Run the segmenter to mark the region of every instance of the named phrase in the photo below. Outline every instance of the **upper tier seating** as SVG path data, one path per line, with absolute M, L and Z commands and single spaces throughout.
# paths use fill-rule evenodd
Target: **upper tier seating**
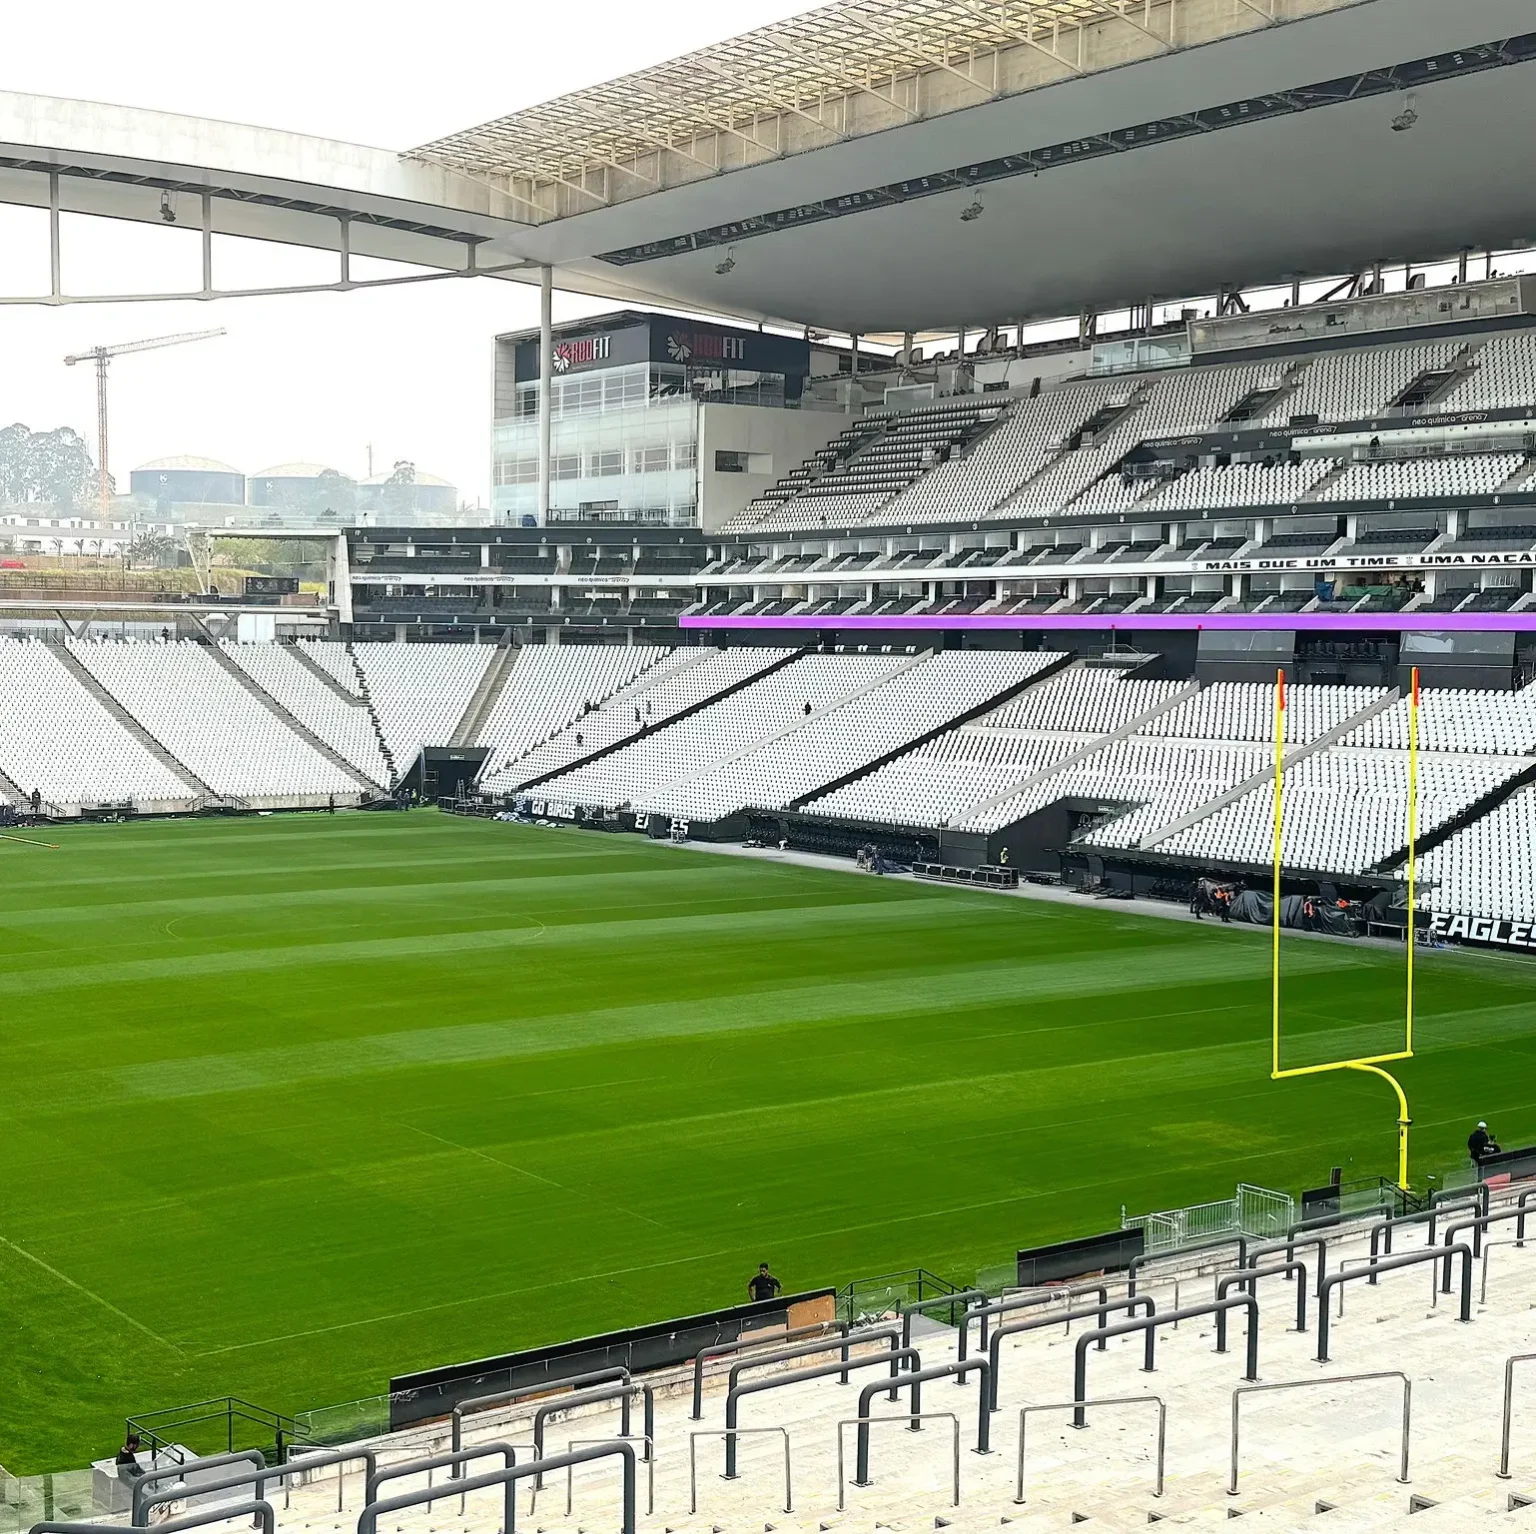
M 1258 418 L 1265 423 L 1282 425 L 1298 417 L 1317 416 L 1321 422 L 1344 422 L 1365 420 L 1381 415 L 1422 373 L 1447 366 L 1460 343 L 1435 342 L 1375 347 L 1363 350 L 1325 354 L 1306 364 L 1294 388 L 1282 395 Z
M 1325 501 L 1351 501 L 1385 499 L 1402 499 L 1492 494 L 1514 473 L 1524 460 L 1520 453 L 1491 453 L 1483 454 L 1461 454 L 1376 462 L 1353 463 L 1323 489 L 1317 499 Z
M 1517 692 L 1431 688 L 1421 691 L 1418 747 L 1425 752 L 1477 753 L 1511 756 L 1536 754 L 1536 683 Z M 1406 750 L 1408 746 L 1409 700 L 1401 699 L 1344 738 L 1342 745 Z
M 1275 693 L 1272 685 L 1261 683 L 1218 682 L 1208 686 L 1143 727 L 1143 734 L 1215 741 L 1273 741 L 1275 720 Z M 1285 741 L 1294 744 L 1308 743 L 1345 722 L 1364 708 L 1387 695 L 1387 689 L 1303 684 L 1287 688 Z
M 514 766 L 532 749 L 573 724 L 585 711 L 593 710 L 665 659 L 667 650 L 651 646 L 584 646 L 532 646 L 521 649 L 476 737 L 477 743 L 491 748 L 486 767 L 486 787 L 498 790 L 520 777 Z
M 243 798 L 257 804 L 297 798 L 358 798 L 358 784 L 333 763 L 288 729 L 228 674 L 202 645 L 186 642 L 143 644 L 117 641 L 89 642 L 69 640 L 69 649 L 97 680 L 161 744 L 218 793 Z
M 1452 412 L 1530 408 L 1536 405 L 1536 338 L 1529 332 L 1497 335 L 1480 347 L 1472 359 L 1473 367 L 1469 376 L 1437 407 Z
M 304 726 L 380 786 L 388 786 L 390 777 L 368 710 L 360 698 L 349 704 L 297 659 L 292 646 L 281 644 L 236 644 L 225 642 L 221 648 L 238 666 Z
M 142 811 L 152 812 L 189 807 L 197 797 L 194 789 L 155 758 L 70 672 L 51 645 L 35 640 L 0 639 L 0 768 L 26 797 L 37 790 L 45 804 L 73 813 L 81 804 L 114 803 L 131 798 Z
M 1233 463 L 1223 467 L 1198 468 L 1172 481 L 1148 505 L 1159 513 L 1289 505 L 1300 502 L 1335 465 L 1331 459 L 1306 459 L 1299 462 L 1268 465 L 1257 463 Z

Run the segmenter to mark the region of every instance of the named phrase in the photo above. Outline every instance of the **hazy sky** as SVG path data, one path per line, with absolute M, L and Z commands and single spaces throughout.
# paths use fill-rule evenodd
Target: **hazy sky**
M 262 5 L 183 0 L 53 0 L 53 4 L 7 9 L 0 89 L 104 101 L 253 123 L 399 149 L 810 8 L 803 0 L 650 0 L 644 3 L 463 0 L 447 8 L 380 0 L 364 5 L 325 0 L 268 0 Z M 122 488 L 132 467 L 152 458 L 186 452 L 222 459 L 250 474 L 280 462 L 305 458 L 361 475 L 372 443 L 376 469 L 403 458 L 455 482 L 466 497 L 488 499 L 490 337 L 537 322 L 536 291 L 487 280 L 371 292 L 192 303 L 0 308 L 0 426 L 18 420 L 36 429 L 71 424 L 94 441 L 94 385 L 90 369 L 63 367 L 62 356 L 92 345 L 224 326 L 227 337 L 121 360 L 113 367 L 111 466 Z M 195 265 L 195 237 L 83 218 L 65 228 L 66 286 L 82 291 L 163 286 L 167 252 Z M 265 282 L 334 276 L 334 257 L 221 241 L 216 280 Z M 28 291 L 46 266 L 45 229 L 38 216 L 0 208 L 0 291 Z M 604 306 L 556 294 L 556 319 Z

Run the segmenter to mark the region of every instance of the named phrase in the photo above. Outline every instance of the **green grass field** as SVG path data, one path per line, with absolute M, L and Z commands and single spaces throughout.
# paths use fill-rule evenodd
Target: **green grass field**
M 380 1393 L 392 1373 L 737 1302 L 760 1258 L 796 1289 L 922 1264 L 956 1280 L 1008 1259 L 1016 1246 L 1117 1225 L 1122 1203 L 1136 1211 L 1229 1196 L 1239 1179 L 1295 1191 L 1342 1162 L 1355 1174 L 1394 1170 L 1393 1106 L 1384 1083 L 1353 1075 L 1269 1082 L 1267 935 L 652 846 L 640 839 L 462 821 L 424 813 L 62 828 L 57 850 L 0 840 L 0 1461 L 16 1474 L 66 1467 L 116 1447 L 123 1414 L 229 1392 L 287 1411 Z M 1534 971 L 1522 961 L 1436 953 L 1421 964 L 1421 1055 L 1401 1071 L 1415 1108 L 1415 1171 L 1451 1165 L 1478 1115 L 1514 1144 L 1536 1141 Z M 1298 938 L 1287 947 L 1289 1022 L 1299 1056 L 1373 1048 L 1401 1016 L 1402 954 Z

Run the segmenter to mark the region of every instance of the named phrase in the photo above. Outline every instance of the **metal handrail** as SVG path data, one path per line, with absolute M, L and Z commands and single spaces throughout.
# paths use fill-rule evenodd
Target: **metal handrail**
M 1340 1273 L 1355 1269 L 1366 1270 L 1375 1266 L 1379 1272 L 1379 1266 L 1385 1257 L 1361 1256 L 1343 1259 L 1340 1264 Z M 1437 1309 L 1439 1296 L 1439 1277 L 1437 1269 L 1431 1269 L 1431 1310 Z M 1345 1313 L 1345 1289 L 1340 1285 L 1337 1289 L 1338 1304 L 1334 1315 L 1334 1319 L 1342 1319 Z M 1368 1274 L 1367 1279 L 1368 1285 L 1375 1286 L 1376 1274 Z
M 376 1501 L 378 1487 L 388 1481 L 424 1473 L 430 1478 L 435 1469 L 449 1467 L 457 1468 L 475 1459 L 501 1454 L 504 1466 L 515 1465 L 517 1446 L 503 1441 L 493 1441 L 417 1459 L 400 1461 L 382 1468 L 374 1466 L 365 1482 L 365 1504 Z M 461 1496 L 461 1515 L 466 1508 Z
M 647 1499 L 647 1516 L 654 1513 L 655 1454 L 653 1444 L 647 1439 L 645 1458 L 648 1476 Z M 566 1517 L 572 1516 L 573 1507 L 574 1465 L 567 1465 L 567 1488 Z M 568 1441 L 567 1453 L 579 1448 L 615 1441 L 610 1439 L 586 1440 L 577 1439 Z M 537 1492 L 537 1481 L 530 1499 L 530 1516 L 533 1511 L 533 1505 Z M 633 1435 L 626 1435 L 629 1441 L 633 1441 Z
M 221 1505 L 157 1525 L 159 1534 L 175 1534 L 249 1516 L 258 1523 L 263 1534 L 275 1534 L 275 1512 L 268 1502 L 259 1499 L 233 1506 Z M 31 1526 L 28 1534 L 141 1534 L 132 1526 L 78 1522 L 40 1522 Z
M 617 1400 L 621 1403 L 621 1429 L 618 1439 L 630 1438 L 631 1416 L 631 1396 L 637 1392 L 642 1393 L 644 1430 L 641 1436 L 646 1444 L 648 1456 L 655 1437 L 655 1398 L 653 1386 L 643 1380 L 638 1384 L 631 1382 L 600 1386 L 545 1402 L 535 1411 L 532 1432 L 535 1457 L 543 1457 L 544 1429 L 548 1418 L 577 1406 L 598 1405 Z M 543 1477 L 541 1473 L 536 1477 L 535 1490 L 543 1489 Z
M 1217 1281 L 1215 1297 L 1218 1301 L 1226 1299 L 1233 1286 L 1244 1286 L 1245 1292 L 1257 1297 L 1257 1280 L 1265 1276 L 1296 1277 L 1296 1332 L 1303 1335 L 1306 1331 L 1307 1274 L 1306 1263 L 1292 1259 L 1262 1267 L 1252 1266 L 1231 1274 L 1224 1275 Z M 1217 1316 L 1218 1353 L 1226 1350 L 1226 1311 L 1218 1311 Z
M 742 1397 L 830 1376 L 841 1372 L 841 1365 L 834 1363 L 789 1372 L 764 1379 L 737 1384 L 727 1394 L 725 1427 L 732 1430 L 737 1429 L 739 1404 Z M 897 1365 L 904 1363 L 916 1371 L 922 1367 L 919 1349 L 907 1348 L 890 1355 L 890 1362 Z M 736 1448 L 734 1438 L 727 1434 L 724 1479 L 736 1479 Z M 865 1358 L 852 1360 L 850 1367 L 857 1368 L 888 1361 L 884 1355 L 872 1354 Z M 881 1384 L 892 1391 L 899 1386 L 900 1375 L 896 1374 Z
M 1098 1295 L 1100 1301 L 1107 1301 L 1109 1285 L 1105 1279 L 1093 1282 L 1066 1286 L 1046 1291 L 1027 1294 L 1023 1293 L 968 1310 L 962 1319 L 959 1343 L 961 1349 L 965 1347 L 970 1323 L 974 1319 L 978 1320 L 980 1333 L 978 1341 L 978 1348 L 986 1348 L 988 1344 L 988 1318 L 1017 1310 L 1034 1308 L 1064 1299 L 1070 1304 L 1071 1299 L 1089 1293 Z
M 912 1431 L 921 1430 L 916 1425 L 925 1420 L 945 1419 L 951 1422 L 953 1429 L 952 1506 L 959 1507 L 961 1498 L 960 1483 L 960 1422 L 957 1414 L 942 1411 L 878 1417 L 861 1416 L 857 1418 L 840 1420 L 837 1424 L 838 1452 L 838 1511 L 844 1511 L 846 1504 L 846 1485 L 844 1429 L 850 1426 L 858 1426 L 863 1447 L 861 1457 L 867 1458 L 867 1437 L 869 1426 L 876 1423 L 905 1422 Z M 855 1486 L 868 1486 L 873 1482 L 867 1479 L 854 1481 Z M 867 1476 L 867 1462 L 863 1470 Z
M 739 1360 L 731 1366 L 728 1375 L 728 1392 L 736 1387 L 742 1375 L 750 1370 L 765 1368 L 835 1350 L 839 1351 L 841 1358 L 840 1384 L 849 1384 L 848 1370 L 852 1367 L 850 1349 L 858 1343 L 889 1341 L 889 1353 L 894 1354 L 898 1349 L 910 1345 L 901 1341 L 901 1328 L 895 1322 L 851 1331 L 840 1340 L 818 1340 Z
M 1304 1235 L 1299 1238 L 1280 1240 L 1258 1244 L 1249 1250 L 1249 1265 L 1256 1266 L 1261 1258 L 1276 1252 L 1284 1252 L 1287 1261 L 1293 1260 L 1298 1248 L 1317 1247 L 1317 1282 L 1319 1287 L 1313 1293 L 1319 1293 L 1322 1280 L 1326 1273 L 1328 1235 Z
M 621 1380 L 627 1383 L 632 1379 L 629 1369 L 622 1366 L 610 1366 L 605 1368 L 560 1379 L 534 1382 L 475 1397 L 467 1398 L 456 1403 L 451 1412 L 451 1448 L 456 1452 L 462 1448 L 463 1417 L 470 1412 L 509 1406 L 527 1398 L 560 1390 L 568 1390 L 575 1393 L 579 1387 Z
M 1373 1224 L 1370 1233 L 1370 1256 L 1373 1260 L 1380 1255 L 1392 1255 L 1393 1230 L 1399 1227 L 1419 1223 L 1428 1223 L 1427 1244 L 1434 1245 L 1436 1241 L 1436 1224 L 1440 1217 L 1455 1212 L 1465 1212 L 1475 1209 L 1480 1213 L 1486 1214 L 1485 1200 L 1469 1197 L 1443 1201 L 1427 1208 Z
M 788 1429 L 778 1426 L 758 1427 L 691 1431 L 689 1436 L 690 1514 L 697 1513 L 696 1442 L 699 1437 L 731 1437 L 748 1435 L 777 1433 L 782 1435 L 784 1443 L 784 1466 L 785 1488 L 784 1512 L 793 1513 L 790 1441 Z
M 1137 1276 L 1141 1268 L 1155 1262 L 1160 1263 L 1236 1246 L 1238 1250 L 1238 1267 L 1246 1266 L 1250 1239 L 1246 1234 L 1240 1234 L 1206 1242 L 1196 1243 L 1155 1253 L 1142 1253 L 1132 1258 L 1128 1266 L 1127 1276 L 1128 1294 L 1134 1296 L 1136 1292 Z
M 1111 1337 L 1138 1332 L 1145 1333 L 1143 1372 L 1155 1372 L 1155 1340 L 1158 1327 L 1181 1320 L 1243 1308 L 1247 1315 L 1246 1353 L 1244 1379 L 1251 1382 L 1257 1380 L 1259 1319 L 1259 1306 L 1255 1296 L 1244 1294 L 1143 1318 L 1130 1320 L 1082 1334 L 1075 1346 L 1074 1369 L 1074 1400 L 1079 1403 L 1086 1401 L 1086 1362 L 1088 1346 L 1100 1337 Z M 1086 1427 L 1085 1413 L 1080 1409 L 1074 1413 L 1074 1428 Z
M 1002 1342 L 1007 1338 L 1054 1326 L 1062 1317 L 1047 1315 L 999 1326 L 994 1332 L 989 1347 L 989 1359 L 991 1368 L 990 1389 L 987 1403 L 992 1411 L 998 1408 Z M 1110 1313 L 1124 1310 L 1133 1317 L 1138 1309 L 1145 1309 L 1148 1315 L 1155 1315 L 1157 1311 L 1155 1300 L 1147 1294 L 1105 1301 L 1076 1311 L 1067 1311 L 1067 1321 L 1076 1316 L 1096 1316 L 1102 1326 Z M 1099 1340 L 1099 1351 L 1105 1351 L 1108 1345 L 1106 1337 Z
M 1451 1262 L 1458 1253 L 1463 1259 L 1461 1313 L 1458 1319 L 1466 1324 L 1471 1322 L 1471 1288 L 1472 1252 L 1464 1242 L 1445 1249 L 1436 1247 L 1383 1259 L 1366 1267 L 1331 1275 L 1324 1281 L 1319 1311 L 1318 1346 L 1316 1362 L 1328 1363 L 1328 1345 L 1330 1322 L 1330 1289 L 1374 1272 L 1384 1272 L 1426 1263 Z
M 1073 1410 L 1075 1415 L 1088 1406 L 1098 1407 L 1155 1404 L 1158 1412 L 1155 1497 L 1161 1497 L 1164 1491 L 1165 1471 L 1167 1407 L 1165 1402 L 1160 1396 L 1150 1395 L 1093 1399 L 1053 1403 L 1039 1403 L 1021 1408 L 1019 1415 L 1019 1437 L 1015 1505 L 1024 1505 L 1026 1500 L 1023 1493 L 1024 1477 L 1026 1417 L 1032 1413 L 1047 1411 Z
M 1510 1458 L 1512 1419 L 1514 1366 L 1518 1363 L 1536 1361 L 1536 1353 L 1510 1355 L 1505 1364 L 1505 1379 L 1502 1414 L 1501 1453 L 1499 1469 L 1496 1473 L 1500 1478 L 1511 1479 Z
M 901 1346 L 911 1346 L 911 1315 L 933 1309 L 960 1304 L 963 1312 L 968 1309 L 972 1300 L 989 1301 L 991 1297 L 983 1290 L 974 1288 L 959 1291 L 953 1294 L 936 1296 L 928 1299 L 902 1303 L 900 1307 L 902 1332 Z M 965 1356 L 966 1335 L 962 1330 L 957 1357 L 963 1360 Z
M 1242 1397 L 1258 1393 L 1285 1391 L 1303 1388 L 1320 1388 L 1349 1383 L 1382 1379 L 1399 1379 L 1403 1386 L 1403 1409 L 1399 1483 L 1408 1485 L 1411 1417 L 1411 1380 L 1402 1371 L 1376 1371 L 1333 1376 L 1321 1379 L 1246 1385 L 1235 1388 L 1233 1394 L 1230 1448 L 1230 1474 L 1228 1495 L 1237 1495 L 1239 1472 L 1239 1410 Z
M 1517 1220 L 1517 1239 L 1524 1240 L 1526 1220 L 1533 1211 L 1527 1207 L 1526 1201 L 1535 1190 L 1529 1190 L 1516 1205 L 1469 1220 L 1461 1220 L 1447 1226 L 1444 1238 L 1444 1248 L 1448 1252 L 1459 1232 L 1470 1229 L 1474 1231 L 1474 1253 L 1480 1253 L 1481 1240 L 1490 1226 L 1511 1219 Z M 1447 1255 L 1442 1282 L 1442 1292 L 1450 1293 L 1451 1263 Z
M 240 1463 L 249 1463 L 261 1469 L 267 1468 L 267 1461 L 261 1451 L 252 1449 L 186 1460 L 173 1467 L 151 1468 L 134 1480 L 132 1491 L 130 1523 L 140 1525 L 143 1500 L 148 1497 L 150 1485 L 166 1480 L 181 1480 L 188 1470 L 209 1469 Z
M 830 1329 L 837 1329 L 845 1338 L 852 1329 L 850 1322 L 840 1319 L 834 1319 L 785 1330 L 766 1337 L 740 1336 L 729 1342 L 715 1343 L 702 1348 L 694 1357 L 692 1420 L 702 1420 L 703 1404 L 704 1369 L 706 1361 L 751 1348 L 784 1343 L 794 1338 L 826 1333 Z
M 154 1507 L 181 1500 L 189 1496 L 204 1497 L 246 1486 L 255 1486 L 257 1501 L 264 1500 L 267 1481 L 285 1481 L 291 1476 L 332 1465 L 340 1466 L 355 1460 L 362 1460 L 370 1474 L 376 1469 L 377 1455 L 371 1448 L 345 1448 L 336 1450 L 316 1449 L 305 1458 L 277 1466 L 260 1465 L 241 1474 L 188 1486 L 182 1482 L 157 1492 L 141 1491 L 141 1483 L 134 1486 L 131 1523 L 140 1528 L 147 1526 L 149 1512 Z M 344 1504 L 344 1474 L 338 1470 L 338 1512 Z
M 637 1534 L 636 1456 L 632 1443 L 620 1440 L 608 1440 L 597 1446 L 530 1462 L 524 1466 L 512 1466 L 367 1504 L 359 1516 L 356 1534 L 376 1534 L 379 1515 L 403 1511 L 449 1497 L 498 1486 L 504 1489 L 504 1532 L 510 1534 L 515 1530 L 515 1489 L 518 1481 L 572 1464 L 617 1455 L 622 1459 L 623 1534 Z M 272 1534 L 269 1527 L 263 1534 Z
M 1488 1241 L 1484 1243 L 1481 1260 L 1481 1279 L 1479 1304 L 1486 1304 L 1489 1270 L 1489 1257 L 1492 1249 L 1499 1246 L 1507 1246 L 1523 1249 L 1526 1243 L 1518 1237 L 1499 1241 Z
M 898 1376 L 898 1388 L 911 1390 L 909 1416 L 913 1423 L 912 1432 L 920 1431 L 922 1416 L 921 1388 L 924 1383 L 967 1371 L 964 1361 L 955 1360 L 924 1369 L 918 1368 Z M 977 1438 L 975 1452 L 980 1455 L 990 1454 L 989 1364 L 978 1360 L 969 1366 L 977 1370 L 981 1375 L 977 1407 Z M 884 1388 L 880 1381 L 862 1387 L 859 1397 L 856 1420 L 869 1419 L 872 1399 Z M 860 1432 L 856 1484 L 865 1484 L 868 1479 L 869 1438 L 867 1432 Z

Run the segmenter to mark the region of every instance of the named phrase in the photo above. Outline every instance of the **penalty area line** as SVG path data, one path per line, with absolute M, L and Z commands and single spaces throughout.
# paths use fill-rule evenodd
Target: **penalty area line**
M 180 1355 L 184 1352 L 178 1345 L 165 1338 L 100 1295 L 91 1290 L 39 1257 L 5 1237 L 0 1236 L 0 1245 L 40 1268 L 57 1280 L 111 1313 L 150 1339 Z
M 52 850 L 61 850 L 61 844 L 54 844 L 39 840 L 12 835 L 0 832 L 0 840 L 10 841 L 22 844 L 45 848 Z

